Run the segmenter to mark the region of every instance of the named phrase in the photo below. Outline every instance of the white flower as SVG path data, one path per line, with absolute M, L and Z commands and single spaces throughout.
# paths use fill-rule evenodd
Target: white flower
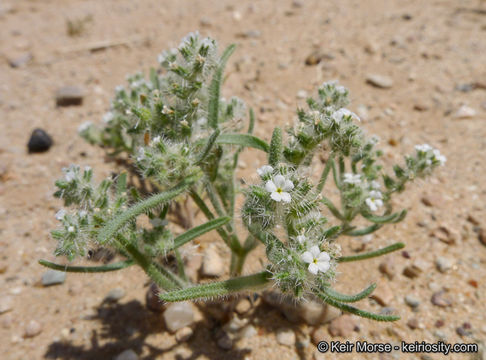
M 346 173 L 345 172 L 343 182 L 346 183 L 355 185 L 359 185 L 361 182 L 361 176 L 360 174 Z
M 74 233 L 75 231 L 75 227 L 73 226 L 69 226 L 67 230 L 69 233 Z
M 436 149 L 434 149 L 433 152 L 433 160 L 438 162 L 441 164 L 439 165 L 444 165 L 447 160 L 445 156 L 440 154 L 440 151 Z
M 426 144 L 421 144 L 423 145 L 417 145 L 415 146 L 415 150 L 418 152 L 425 153 L 433 149 L 430 145 Z
M 82 210 L 78 213 L 79 215 L 79 217 L 83 218 L 87 216 L 88 215 L 87 211 L 83 210 Z
M 160 143 L 161 139 L 161 137 L 159 136 L 157 136 L 153 138 L 151 142 L 152 147 L 153 146 L 159 143 Z
M 301 258 L 305 263 L 309 263 L 308 269 L 312 274 L 317 275 L 318 271 L 325 272 L 330 269 L 330 255 L 326 252 L 321 252 L 317 245 L 311 247 L 308 251 L 306 251 L 302 254 Z
M 291 195 L 287 192 L 294 188 L 294 184 L 283 176 L 281 175 L 277 175 L 271 180 L 267 181 L 265 187 L 267 191 L 271 193 L 271 198 L 278 202 L 282 201 L 288 203 L 291 201 Z
M 92 122 L 88 121 L 87 122 L 83 122 L 78 128 L 78 133 L 82 133 L 89 129 L 89 128 L 92 124 Z
M 110 123 L 114 118 L 114 114 L 112 112 L 108 112 L 103 115 L 102 120 L 105 124 Z
M 65 180 L 69 183 L 76 179 L 76 174 L 73 168 L 71 167 L 69 168 L 68 168 L 65 174 Z
M 262 177 L 268 174 L 273 172 L 274 170 L 272 166 L 268 165 L 265 165 L 257 169 L 257 174 L 261 177 Z
M 64 219 L 65 215 L 66 215 L 66 211 L 64 209 L 60 209 L 55 215 L 55 218 L 60 221 L 63 219 Z
M 378 181 L 374 180 L 372 180 L 370 186 L 371 184 L 371 188 L 376 190 L 380 189 L 381 185 Z
M 341 108 L 332 114 L 332 118 L 338 125 L 346 115 L 347 118 L 349 116 L 354 119 L 358 121 L 360 121 L 360 119 L 356 114 L 345 108 Z
M 303 244 L 306 240 L 307 239 L 305 235 L 298 235 L 296 238 L 297 241 L 301 244 Z
M 379 207 L 383 206 L 382 195 L 380 191 L 372 190 L 374 191 L 371 191 L 369 195 L 370 195 L 365 201 L 367 205 L 370 209 L 372 211 L 376 211 Z
M 138 150 L 138 155 L 136 159 L 136 160 L 140 162 L 141 161 L 145 160 L 146 156 L 145 157 L 145 152 L 144 148 L 140 147 Z

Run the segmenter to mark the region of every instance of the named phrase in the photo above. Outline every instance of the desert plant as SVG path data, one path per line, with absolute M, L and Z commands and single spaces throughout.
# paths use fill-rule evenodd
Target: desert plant
M 115 157 L 121 158 L 131 174 L 140 176 L 142 193 L 128 184 L 126 172 L 95 185 L 91 169 L 72 166 L 64 170 L 64 177 L 56 182 L 58 190 L 55 194 L 74 210 L 60 210 L 56 216 L 62 225 L 51 233 L 58 243 L 55 255 L 67 255 L 69 260 L 86 255 L 87 249 L 100 246 L 114 248 L 126 261 L 94 267 L 60 265 L 41 260 L 41 264 L 55 269 L 80 272 L 115 271 L 134 264 L 138 264 L 161 289 L 160 297 L 164 302 L 225 296 L 242 291 L 257 290 L 274 283 L 282 292 L 293 294 L 296 299 L 317 298 L 342 310 L 379 321 L 396 321 L 399 316 L 373 314 L 346 304 L 366 298 L 376 288 L 375 283 L 355 295 L 341 294 L 332 289 L 338 263 L 361 260 L 386 254 L 405 247 L 401 242 L 364 254 L 343 257 L 338 241 L 341 237 L 368 235 L 385 225 L 402 221 L 407 211 L 393 212 L 391 201 L 393 195 L 404 190 L 409 181 L 429 175 L 433 169 L 445 162 L 445 157 L 428 145 L 416 145 L 415 154 L 405 157 L 404 165 L 395 165 L 391 173 L 387 172 L 380 161 L 381 151 L 376 149 L 377 137 L 368 138 L 358 125 L 359 117 L 344 107 L 348 105 L 348 91 L 335 82 L 324 83 L 318 90 L 317 97 L 307 99 L 308 109 L 297 109 L 298 119 L 284 137 L 280 128 L 275 128 L 270 143 L 252 135 L 254 120 L 253 112 L 249 110 L 247 132 L 242 134 L 246 112 L 244 103 L 235 97 L 227 101 L 220 96 L 224 67 L 235 46 L 231 45 L 218 55 L 216 42 L 208 38 L 202 40 L 198 34 L 189 34 L 178 47 L 159 56 L 160 69 L 151 71 L 148 81 L 140 73 L 128 78 L 129 88 L 117 88 L 115 97 L 101 127 L 83 123 L 79 133 L 91 143 L 103 146 Z M 215 230 L 231 251 L 230 280 L 194 285 L 186 278 L 179 248 L 210 230 Z M 240 153 L 246 146 L 267 153 L 268 163 L 256 170 L 259 179 L 242 190 L 235 184 L 235 173 Z M 260 242 L 265 247 L 268 265 L 259 273 L 241 276 L 246 257 Z M 197 226 L 183 222 L 184 214 L 172 203 L 188 205 L 188 200 L 207 217 L 207 222 Z M 313 184 L 312 178 L 318 153 L 327 157 L 320 178 Z M 234 228 L 240 214 L 247 231 L 244 242 Z M 175 237 L 170 225 L 173 221 L 188 228 L 186 232 Z M 235 210 L 235 195 L 242 192 L 246 198 L 240 211 Z M 164 259 L 172 253 L 178 265 L 176 271 L 167 265 Z M 136 219 L 146 213 L 151 226 L 138 224 Z M 327 184 L 330 177 L 333 184 L 332 190 Z

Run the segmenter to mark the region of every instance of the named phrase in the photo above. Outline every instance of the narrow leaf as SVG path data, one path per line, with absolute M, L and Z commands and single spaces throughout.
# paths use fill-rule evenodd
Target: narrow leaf
M 400 221 L 404 219 L 407 213 L 407 210 L 403 210 L 403 211 L 383 216 L 374 216 L 370 214 L 362 213 L 362 216 L 368 220 L 374 223 L 380 224 L 391 223 L 395 223 Z
M 372 225 L 361 229 L 349 231 L 344 234 L 350 236 L 355 236 L 357 237 L 366 235 L 374 232 L 381 228 L 383 226 L 380 224 L 374 224 Z
M 173 249 L 176 249 L 188 242 L 212 230 L 216 229 L 229 222 L 232 219 L 229 217 L 221 217 L 216 219 L 208 221 L 204 224 L 195 227 L 178 236 L 174 240 L 174 245 Z
M 323 196 L 321 202 L 326 205 L 333 215 L 340 220 L 344 221 L 344 217 L 342 215 L 332 202 L 327 198 Z
M 199 176 L 193 176 L 185 179 L 170 190 L 160 193 L 140 202 L 119 215 L 108 222 L 101 230 L 98 234 L 97 240 L 101 244 L 105 243 L 111 239 L 125 224 L 134 219 L 141 214 L 144 213 L 153 208 L 163 204 L 174 198 L 182 193 L 198 180 Z
M 269 152 L 269 145 L 263 140 L 255 136 L 247 134 L 222 134 L 217 138 L 216 143 L 218 144 L 222 144 L 237 145 L 249 147 L 264 151 L 265 152 Z
M 371 258 L 376 257 L 392 252 L 399 250 L 405 247 L 405 243 L 399 242 L 394 244 L 393 244 L 384 248 L 374 251 L 358 255 L 350 256 L 343 256 L 337 259 L 338 262 L 349 262 L 363 260 Z
M 227 296 L 237 292 L 243 291 L 256 290 L 268 285 L 271 277 L 271 273 L 266 271 L 252 275 L 234 278 L 224 281 L 205 284 L 184 289 L 167 292 L 159 295 L 162 300 L 169 302 L 182 301 L 203 298 L 211 298 L 221 296 Z
M 325 166 L 321 175 L 321 177 L 317 186 L 317 191 L 320 192 L 321 192 L 324 186 L 327 179 L 327 177 L 331 169 L 332 163 L 335 161 L 331 158 L 330 157 L 327 161 Z
M 354 295 L 350 295 L 342 294 L 333 289 L 329 287 L 325 288 L 322 289 L 323 294 L 328 297 L 336 301 L 341 302 L 356 302 L 363 299 L 367 297 L 374 291 L 376 287 L 376 286 L 375 282 L 361 292 Z
M 211 150 L 217 138 L 220 134 L 220 130 L 216 129 L 211 135 L 208 139 L 206 144 L 201 154 L 196 162 L 196 166 L 197 165 L 203 162 Z
M 367 318 L 378 321 L 396 321 L 400 319 L 400 316 L 394 315 L 381 315 L 368 312 L 340 302 L 334 300 L 321 294 L 317 294 L 320 298 L 330 305 L 340 309 L 343 311 L 351 313 L 361 317 Z
M 116 271 L 128 267 L 134 264 L 133 260 L 128 260 L 114 263 L 101 266 L 72 266 L 53 263 L 45 260 L 38 260 L 39 264 L 51 269 L 56 270 L 67 272 L 80 273 L 94 273 Z
M 226 63 L 228 59 L 234 51 L 237 45 L 232 44 L 226 48 L 221 57 L 218 66 L 215 71 L 210 85 L 209 90 L 208 121 L 210 126 L 214 129 L 216 129 L 218 125 L 220 94 L 221 85 L 222 81 L 222 77 Z

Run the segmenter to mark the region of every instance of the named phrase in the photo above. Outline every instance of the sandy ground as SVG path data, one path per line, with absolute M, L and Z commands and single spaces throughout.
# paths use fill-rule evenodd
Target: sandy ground
M 99 179 L 109 174 L 114 165 L 104 161 L 102 150 L 90 146 L 77 136 L 76 128 L 86 120 L 97 122 L 107 109 L 115 86 L 124 83 L 125 75 L 154 66 L 158 52 L 177 44 L 181 38 L 194 29 L 216 38 L 223 45 L 238 43 L 237 53 L 230 60 L 224 94 L 239 96 L 257 111 L 257 135 L 267 139 L 273 126 L 293 122 L 295 106 L 304 102 L 296 95 L 303 90 L 310 94 L 324 81 L 336 79 L 351 90 L 351 110 L 368 109 L 362 123 L 367 132 L 379 135 L 387 163 L 412 150 L 414 144 L 428 142 L 448 157 L 447 167 L 440 169 L 430 181 L 416 183 L 397 199 L 396 205 L 411 210 L 404 222 L 379 231 L 366 246 L 371 249 L 399 240 L 406 242 L 410 260 L 397 253 L 390 256 L 396 268 L 392 282 L 378 272 L 379 259 L 341 266 L 337 289 L 351 293 L 374 281 L 392 293 L 391 305 L 403 318 L 394 325 L 358 319 L 360 329 L 348 339 L 379 342 L 420 341 L 437 342 L 437 330 L 451 343 L 475 342 L 486 339 L 486 247 L 479 242 L 477 233 L 486 214 L 485 158 L 486 120 L 486 3 L 479 1 L 387 1 L 381 0 L 303 1 L 275 0 L 246 2 L 216 1 L 47 1 L 0 1 L 0 238 L 0 299 L 13 298 L 13 310 L 0 315 L 0 358 L 7 359 L 110 359 L 125 349 L 132 348 L 144 359 L 174 359 L 182 347 L 195 359 L 313 359 L 315 345 L 299 349 L 277 344 L 273 330 L 287 327 L 306 335 L 313 329 L 289 323 L 277 310 L 262 306 L 252 319 L 259 335 L 240 341 L 232 351 L 217 348 L 211 327 L 203 320 L 190 341 L 180 345 L 165 331 L 161 317 L 146 310 L 144 303 L 146 277 L 135 267 L 111 274 L 88 276 L 68 274 L 65 284 L 47 288 L 38 285 L 43 269 L 36 263 L 39 258 L 53 259 L 54 242 L 48 233 L 55 225 L 54 215 L 61 204 L 51 195 L 62 168 L 71 163 L 93 166 Z M 64 85 L 82 86 L 86 94 L 83 106 L 63 108 L 55 107 L 55 90 Z M 39 126 L 51 134 L 56 144 L 46 153 L 30 156 L 25 149 L 31 131 Z M 80 37 L 69 37 L 66 30 L 66 20 L 81 18 L 92 14 L 92 20 Z M 366 85 L 367 74 L 381 74 L 393 78 L 393 86 L 385 90 Z M 239 175 L 248 179 L 264 158 L 248 150 L 243 157 L 248 167 Z M 100 304 L 109 290 L 120 286 L 128 293 L 117 305 L 108 306 Z M 444 286 L 453 302 L 449 308 L 434 306 L 430 300 L 433 293 Z M 369 354 L 358 358 L 381 359 L 428 359 L 421 354 L 394 353 L 387 355 Z M 451 246 L 429 235 L 443 225 L 457 238 Z M 22 338 L 26 327 L 32 319 L 41 324 L 42 332 L 33 338 Z M 402 275 L 403 268 L 417 262 L 424 272 L 413 280 Z M 7 61 L 31 52 L 33 59 L 21 68 L 12 68 Z M 442 274 L 433 265 L 438 256 L 448 257 L 454 265 Z M 403 301 L 409 292 L 422 300 L 418 312 L 413 312 Z M 101 41 L 127 43 L 94 52 L 85 50 Z M 463 104 L 474 109 L 476 114 L 464 120 L 455 115 Z M 305 59 L 315 51 L 325 56 L 316 66 L 305 66 Z M 382 308 L 375 301 L 363 300 L 359 306 L 376 312 Z M 327 354 L 325 359 L 356 359 L 355 354 Z M 460 336 L 455 329 L 469 322 L 471 335 Z M 359 246 L 358 240 L 342 242 L 346 253 Z M 244 270 L 249 273 L 259 268 L 259 263 L 253 259 Z M 406 325 L 414 317 L 421 325 L 413 331 Z M 449 359 L 470 358 L 465 355 L 448 355 Z M 433 206 L 423 205 L 424 196 Z M 445 356 L 428 354 L 434 360 Z M 445 324 L 439 328 L 435 325 L 440 319 Z

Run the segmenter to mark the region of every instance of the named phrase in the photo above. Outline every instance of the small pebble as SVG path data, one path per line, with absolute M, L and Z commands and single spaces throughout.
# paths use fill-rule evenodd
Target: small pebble
M 251 324 L 244 327 L 244 328 L 240 330 L 239 335 L 240 338 L 250 338 L 256 336 L 258 333 L 257 329 L 252 325 Z
M 10 58 L 8 61 L 10 66 L 13 68 L 19 68 L 24 66 L 28 64 L 32 59 L 32 54 L 30 53 L 26 53 L 24 54 L 14 58 Z
M 437 306 L 442 307 L 448 307 L 452 305 L 452 300 L 448 297 L 445 296 L 445 291 L 443 290 L 436 292 L 432 295 L 431 300 L 432 303 Z
M 333 336 L 349 337 L 352 333 L 358 326 L 355 320 L 352 316 L 348 315 L 342 315 L 331 322 L 329 326 L 329 333 Z
M 297 93 L 297 98 L 299 99 L 303 99 L 307 98 L 308 94 L 307 95 L 307 91 L 303 90 L 299 90 Z
M 421 269 L 417 266 L 412 264 L 404 268 L 403 273 L 405 276 L 412 279 L 417 277 L 422 273 L 422 269 Z
M 326 327 L 322 326 L 315 328 L 313 332 L 311 334 L 311 338 L 314 345 L 318 345 L 319 343 L 320 342 L 327 338 L 328 334 Z
M 29 153 L 38 153 L 47 151 L 52 146 L 53 142 L 52 138 L 43 130 L 39 128 L 34 129 L 29 140 L 27 145 Z
M 472 108 L 465 105 L 464 105 L 460 107 L 455 114 L 455 118 L 460 119 L 467 119 L 476 116 L 476 111 Z
M 389 259 L 380 263 L 378 268 L 381 273 L 385 275 L 390 279 L 393 279 L 396 271 L 395 269 L 394 262 L 390 259 Z
M 124 289 L 120 288 L 116 288 L 114 289 L 113 289 L 108 293 L 104 299 L 104 301 L 109 302 L 116 302 L 124 297 L 126 293 Z
M 33 320 L 31 320 L 25 329 L 24 336 L 26 338 L 31 338 L 36 336 L 41 333 L 42 329 L 42 326 L 37 321 Z
M 84 96 L 83 92 L 79 87 L 73 86 L 65 86 L 58 89 L 56 95 L 56 106 L 73 106 L 82 105 Z
M 131 349 L 128 349 L 119 354 L 115 357 L 115 360 L 138 360 L 139 358 L 135 351 Z
M 376 74 L 369 74 L 366 78 L 366 82 L 371 85 L 375 87 L 384 89 L 391 88 L 393 85 L 393 81 L 390 77 L 382 75 Z
M 390 287 L 385 283 L 381 283 L 370 296 L 370 298 L 374 299 L 376 301 L 382 306 L 388 306 L 392 302 L 394 298 L 394 294 Z
M 451 269 L 453 265 L 453 261 L 451 259 L 444 257 L 438 257 L 435 263 L 438 270 L 442 273 L 444 273 Z
M 412 295 L 407 295 L 405 298 L 405 300 L 406 304 L 412 308 L 418 308 L 421 302 L 419 299 Z
M 417 319 L 415 318 L 411 318 L 413 319 L 408 320 L 407 325 L 410 329 L 414 330 L 418 328 L 419 327 L 419 323 Z
M 191 304 L 188 302 L 178 302 L 169 304 L 163 314 L 166 326 L 169 331 L 173 333 L 182 328 L 188 326 L 192 324 L 194 320 L 194 311 Z
M 50 286 L 64 283 L 64 282 L 66 278 L 66 273 L 61 271 L 53 270 L 47 270 L 42 276 L 41 281 L 43 286 Z
M 203 259 L 202 263 L 201 272 L 203 276 L 212 277 L 218 277 L 224 274 L 224 265 L 223 261 L 221 257 L 214 246 L 209 246 L 206 250 Z
M 217 341 L 217 345 L 222 349 L 226 350 L 230 350 L 233 346 L 233 341 L 229 336 L 228 334 L 224 333 L 223 334 Z
M 184 327 L 176 331 L 175 336 L 176 340 L 179 342 L 185 342 L 191 338 L 193 334 L 193 332 L 192 328 L 188 327 Z
M 288 346 L 293 346 L 295 345 L 296 337 L 294 332 L 290 329 L 278 329 L 276 333 L 276 336 L 278 343 Z
M 247 313 L 251 308 L 251 303 L 248 299 L 244 298 L 239 300 L 235 308 L 235 311 L 240 315 Z
M 13 308 L 13 298 L 9 296 L 4 296 L 0 298 L 0 314 L 2 314 L 12 310 Z
M 146 301 L 146 307 L 150 310 L 156 312 L 162 312 L 166 307 L 164 303 L 161 300 L 158 295 L 159 294 L 159 290 L 156 284 L 154 283 L 153 282 L 147 291 L 145 299 Z

